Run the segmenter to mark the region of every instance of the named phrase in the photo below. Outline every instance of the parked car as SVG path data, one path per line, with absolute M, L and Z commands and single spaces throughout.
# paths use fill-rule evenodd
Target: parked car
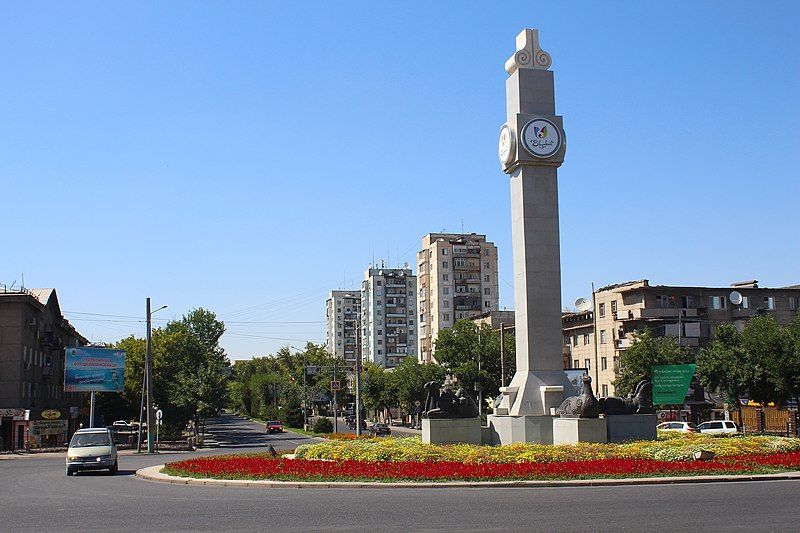
M 66 475 L 69 476 L 81 470 L 100 470 L 107 469 L 112 475 L 118 472 L 118 456 L 112 433 L 108 428 L 89 428 L 78 430 L 70 441 L 66 458 Z
M 282 421 L 268 421 L 266 425 L 266 431 L 268 434 L 275 433 L 281 433 L 284 431 Z
M 716 421 L 710 421 L 702 423 L 698 426 L 699 431 L 704 434 L 723 434 L 734 435 L 740 433 L 735 422 L 728 420 L 718 420 Z
M 388 425 L 380 423 L 372 424 L 368 429 L 369 433 L 375 436 L 387 436 L 391 435 L 391 430 Z
M 681 422 L 673 421 L 671 422 L 665 422 L 657 425 L 655 429 L 662 431 L 670 431 L 683 432 L 698 433 L 699 431 L 696 425 L 692 423 L 688 422 Z

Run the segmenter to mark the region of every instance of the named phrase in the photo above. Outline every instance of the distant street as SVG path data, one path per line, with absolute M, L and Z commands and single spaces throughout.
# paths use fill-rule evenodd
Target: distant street
M 644 528 L 653 531 L 759 531 L 796 530 L 796 517 L 789 503 L 800 498 L 800 483 L 792 481 L 671 485 L 636 487 L 521 489 L 254 489 L 173 485 L 144 481 L 132 475 L 137 468 L 201 455 L 262 451 L 269 442 L 281 450 L 315 440 L 298 434 L 265 435 L 263 425 L 227 415 L 210 422 L 207 427 L 222 447 L 193 453 L 165 453 L 154 456 L 137 456 L 126 452 L 120 459 L 120 474 L 89 473 L 67 478 L 64 474 L 63 453 L 0 459 L 0 503 L 5 531 L 89 530 L 94 531 L 212 531 L 224 530 L 341 531 L 418 531 L 440 529 L 463 531 L 640 531 Z

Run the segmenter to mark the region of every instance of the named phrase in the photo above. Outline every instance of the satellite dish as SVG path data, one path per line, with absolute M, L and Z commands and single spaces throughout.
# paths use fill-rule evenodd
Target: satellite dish
M 585 298 L 578 298 L 574 304 L 577 311 L 582 312 L 589 311 L 592 307 L 592 302 Z
M 739 305 L 742 303 L 743 299 L 742 294 L 737 291 L 732 291 L 729 296 L 729 299 L 731 303 L 735 305 Z

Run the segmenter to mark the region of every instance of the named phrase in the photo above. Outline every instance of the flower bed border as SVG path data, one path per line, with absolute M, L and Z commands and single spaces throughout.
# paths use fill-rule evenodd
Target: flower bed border
M 788 472 L 771 474 L 709 476 L 658 477 L 654 478 L 600 478 L 577 480 L 538 480 L 516 481 L 475 482 L 316 482 L 218 479 L 181 477 L 168 475 L 161 472 L 165 465 L 158 465 L 137 470 L 136 476 L 149 481 L 183 485 L 206 486 L 244 487 L 266 489 L 274 488 L 291 489 L 329 489 L 333 488 L 368 489 L 382 488 L 393 489 L 426 488 L 527 488 L 562 487 L 595 487 L 648 485 L 691 483 L 743 482 L 762 481 L 800 480 L 800 472 Z

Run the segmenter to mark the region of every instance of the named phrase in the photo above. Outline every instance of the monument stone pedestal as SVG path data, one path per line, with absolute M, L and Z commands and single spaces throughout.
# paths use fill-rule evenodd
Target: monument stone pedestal
M 423 418 L 422 423 L 422 442 L 432 444 L 454 444 L 459 443 L 478 444 L 482 444 L 481 419 L 477 418 L 453 418 L 433 419 Z
M 634 440 L 656 440 L 657 434 L 656 430 L 657 418 L 655 414 L 631 414 L 629 415 L 605 415 L 604 419 L 606 425 L 608 437 L 608 442 L 622 442 Z
M 580 442 L 601 443 L 608 443 L 606 420 L 599 418 L 555 418 L 553 421 L 553 444 L 576 444 Z
M 487 420 L 489 428 L 489 441 L 483 444 L 503 445 L 521 442 L 528 442 L 544 444 L 553 444 L 553 425 L 554 417 L 549 415 L 533 415 L 521 416 L 499 415 L 488 415 Z

